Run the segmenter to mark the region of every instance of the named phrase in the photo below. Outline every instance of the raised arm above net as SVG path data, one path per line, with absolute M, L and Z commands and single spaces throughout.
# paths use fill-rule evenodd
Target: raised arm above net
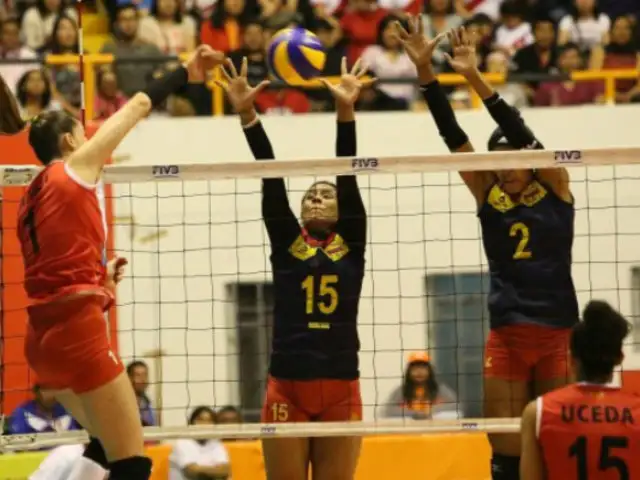
M 21 131 L 25 128 L 26 124 L 22 119 L 18 105 L 8 86 L 2 76 L 0 74 L 0 134 L 15 134 Z

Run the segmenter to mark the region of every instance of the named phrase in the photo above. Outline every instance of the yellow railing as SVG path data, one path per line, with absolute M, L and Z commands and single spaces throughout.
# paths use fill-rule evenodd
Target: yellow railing
M 86 119 L 94 119 L 94 104 L 96 84 L 96 67 L 107 64 L 111 64 L 114 60 L 114 56 L 110 54 L 89 54 L 82 57 L 85 88 L 86 110 Z M 601 80 L 605 82 L 605 100 L 611 104 L 615 98 L 615 81 L 623 79 L 640 79 L 640 72 L 634 69 L 621 70 L 581 71 L 572 73 L 572 79 L 576 81 L 588 81 Z M 212 90 L 212 109 L 215 115 L 222 115 L 224 111 L 224 99 L 222 90 L 211 81 L 209 85 Z M 48 65 L 80 64 L 80 59 L 78 55 L 48 55 L 45 60 Z M 441 74 L 438 79 L 445 85 L 462 85 L 466 83 L 465 79 L 459 74 Z M 488 81 L 495 85 L 504 84 L 507 76 L 501 74 L 486 74 Z M 471 91 L 472 107 L 477 108 L 481 107 L 481 103 L 475 92 Z M 304 86 L 315 87 L 321 86 L 319 81 L 311 81 Z M 217 70 L 214 74 L 214 78 L 220 78 Z

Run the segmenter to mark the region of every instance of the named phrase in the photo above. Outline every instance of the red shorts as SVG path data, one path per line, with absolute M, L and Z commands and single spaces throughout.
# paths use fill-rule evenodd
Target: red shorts
M 269 376 L 267 386 L 266 396 L 262 411 L 262 422 L 267 423 L 303 422 L 318 421 L 330 422 L 347 421 L 360 421 L 362 417 L 362 404 L 359 380 L 338 380 L 328 379 L 300 381 L 277 379 Z
M 502 327 L 492 330 L 489 334 L 485 347 L 484 376 L 516 381 L 545 380 L 569 376 L 569 341 L 571 330 L 566 328 L 558 329 L 531 324 L 521 324 Z
M 70 389 L 77 393 L 88 392 L 106 384 L 116 378 L 124 369 L 121 361 L 111 349 L 108 337 L 107 325 L 103 311 L 104 299 L 98 295 L 88 295 L 71 300 L 28 307 L 29 319 L 25 347 L 25 355 L 28 363 L 35 373 L 39 383 L 43 388 L 56 390 Z

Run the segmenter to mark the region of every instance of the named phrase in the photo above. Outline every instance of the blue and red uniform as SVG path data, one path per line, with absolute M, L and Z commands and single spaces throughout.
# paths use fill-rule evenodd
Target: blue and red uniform
M 54 161 L 45 168 L 28 187 L 20 205 L 17 231 L 23 256 L 25 271 L 24 286 L 29 299 L 28 314 L 28 326 L 25 348 L 27 361 L 38 377 L 38 383 L 45 389 L 72 389 L 77 393 L 90 391 L 109 382 L 123 371 L 122 365 L 110 348 L 104 311 L 113 302 L 113 293 L 105 288 L 106 272 L 106 243 L 107 229 L 102 182 L 92 185 L 79 178 L 64 161 Z
M 637 444 L 640 439 L 640 397 L 634 394 L 623 392 L 618 388 L 602 385 L 581 383 L 568 386 L 537 398 L 537 435 L 544 462 L 547 478 L 551 480 L 582 480 L 587 479 L 612 480 L 640 478 L 640 458 L 637 454 Z
M 485 375 L 514 380 L 547 379 L 568 376 L 567 352 L 570 329 L 579 319 L 578 305 L 571 272 L 575 212 L 573 204 L 558 197 L 552 189 L 535 177 L 521 194 L 519 200 L 514 200 L 496 184 L 490 190 L 478 214 L 482 229 L 483 241 L 490 272 L 490 291 L 488 301 L 491 330 L 486 346 Z
M 366 215 L 355 176 L 340 176 L 337 180 L 337 196 L 339 219 L 333 232 L 325 239 L 314 238 L 301 227 L 289 204 L 284 179 L 276 178 L 263 180 L 262 213 L 272 249 L 271 259 L 275 292 L 274 325 L 268 384 L 262 416 L 264 422 L 345 421 L 362 419 L 362 406 L 359 384 L 358 352 L 360 346 L 357 329 L 358 307 L 364 274 L 366 234 Z M 262 126 L 258 123 L 244 131 L 256 159 L 272 159 L 273 152 Z M 337 155 L 342 156 L 355 156 L 355 122 L 338 123 Z

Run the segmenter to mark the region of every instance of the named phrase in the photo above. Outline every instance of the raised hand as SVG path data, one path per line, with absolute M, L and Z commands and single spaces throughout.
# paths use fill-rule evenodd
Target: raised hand
M 347 69 L 347 58 L 343 56 L 341 64 L 341 79 L 339 84 L 335 85 L 331 84 L 327 79 L 319 79 L 331 93 L 335 99 L 338 106 L 352 107 L 357 100 L 362 87 L 372 83 L 377 79 L 361 79 L 366 73 L 367 69 L 362 64 L 359 58 L 350 71 Z
M 408 19 L 409 31 L 407 32 L 400 22 L 396 22 L 395 25 L 397 34 L 408 55 L 417 68 L 431 66 L 433 53 L 437 46 L 446 35 L 441 34 L 432 39 L 427 38 L 424 34 L 424 29 L 422 20 L 420 16 L 410 16 Z
M 237 113 L 241 113 L 249 111 L 253 109 L 253 104 L 256 97 L 266 86 L 270 84 L 269 80 L 264 80 L 254 87 L 250 86 L 247 80 L 248 61 L 245 56 L 242 61 L 241 69 L 239 75 L 233 63 L 230 59 L 226 59 L 226 67 L 221 69 L 223 76 L 227 82 L 216 81 L 214 82 L 224 90 L 232 106 Z
M 451 30 L 447 35 L 451 43 L 453 50 L 453 58 L 449 55 L 445 53 L 445 57 L 453 69 L 458 73 L 465 76 L 469 75 L 477 70 L 478 60 L 476 53 L 475 44 L 466 31 L 463 26 L 459 28 Z
M 199 45 L 190 55 L 188 59 L 184 64 L 184 66 L 187 70 L 188 74 L 188 81 L 191 83 L 200 83 L 204 82 L 206 75 L 206 71 L 216 65 L 213 65 L 207 69 L 204 64 L 209 62 L 203 62 L 203 56 L 210 58 L 212 52 L 214 52 L 208 45 Z M 222 54 L 222 59 L 224 59 L 224 55 Z M 215 52 L 216 53 L 220 54 L 219 52 Z

